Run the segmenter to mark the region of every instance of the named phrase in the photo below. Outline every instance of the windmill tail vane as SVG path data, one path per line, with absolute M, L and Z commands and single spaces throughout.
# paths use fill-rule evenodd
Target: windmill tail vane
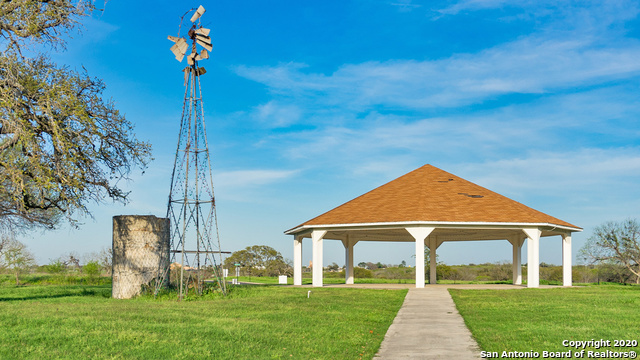
M 179 288 L 180 300 L 192 290 L 202 295 L 207 283 L 217 282 L 221 291 L 226 294 L 226 284 L 221 276 L 222 253 L 228 253 L 221 251 L 212 178 L 211 164 L 205 128 L 203 100 L 199 77 L 207 71 L 198 65 L 198 61 L 208 59 L 212 48 L 209 29 L 202 27 L 199 20 L 205 12 L 204 6 L 188 11 L 183 17 L 195 9 L 190 20 L 193 24 L 185 36 L 171 36 L 167 38 L 175 44 L 170 49 L 180 63 L 186 55 L 188 66 L 183 69 L 185 76 L 185 94 L 178 143 L 172 175 L 167 214 L 171 222 L 171 262 L 173 266 L 164 270 L 157 283 L 156 293 L 173 278 Z M 171 268 L 175 270 L 180 269 L 171 274 Z M 215 279 L 206 279 L 214 275 Z

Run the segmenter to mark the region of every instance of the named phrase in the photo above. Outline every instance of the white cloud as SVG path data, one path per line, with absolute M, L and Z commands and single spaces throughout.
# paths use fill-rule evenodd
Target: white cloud
M 361 111 L 379 105 L 409 109 L 422 109 L 459 106 L 476 103 L 502 95 L 516 93 L 535 94 L 578 86 L 591 85 L 635 75 L 640 72 L 640 42 L 633 40 L 620 41 L 604 46 L 596 46 L 597 39 L 590 37 L 577 37 L 569 40 L 533 36 L 472 54 L 454 55 L 447 59 L 430 61 L 396 60 L 344 65 L 330 75 L 306 72 L 304 67 L 298 64 L 289 64 L 272 67 L 237 67 L 236 71 L 239 75 L 267 85 L 273 93 L 309 105 L 339 106 L 346 110 Z
M 637 185 L 640 181 L 640 147 L 635 147 L 601 149 L 587 148 L 563 153 L 546 151 L 534 151 L 526 157 L 509 158 L 481 163 L 466 163 L 457 165 L 451 172 L 536 209 L 583 227 L 588 235 L 592 227 L 609 220 L 620 220 L 630 217 L 640 217 L 640 189 Z
M 120 27 L 111 23 L 105 21 L 98 17 L 84 17 L 77 31 L 72 31 L 63 36 L 68 43 L 67 50 L 73 53 L 79 53 L 86 50 L 90 47 L 90 51 L 94 51 L 95 44 L 110 39 L 113 35 L 115 33 L 120 30 Z
M 640 147 L 624 147 L 606 149 L 586 148 L 565 152 L 537 151 L 532 152 L 526 157 L 507 158 L 483 163 L 464 164 L 460 167 L 467 173 L 475 173 L 474 178 L 479 182 L 489 187 L 500 188 L 513 193 L 525 193 L 534 190 L 555 196 L 568 193 L 580 193 L 584 194 L 590 191 L 594 191 L 594 195 L 599 196 L 594 190 L 598 190 L 602 193 L 609 192 L 619 187 L 627 189 L 640 180 Z M 640 195 L 640 190 L 635 190 L 635 196 Z
M 443 9 L 437 10 L 440 13 L 450 15 L 455 15 L 461 12 L 469 10 L 491 9 L 498 8 L 508 5 L 514 6 L 515 4 L 522 6 L 532 2 L 526 1 L 519 1 L 521 2 L 502 0 L 462 0 Z
M 245 170 L 220 171 L 213 174 L 213 181 L 216 197 L 219 201 L 239 204 L 244 203 L 259 204 L 262 208 L 266 203 L 272 205 L 277 198 L 275 190 L 284 186 L 299 173 L 299 170 L 252 169 Z
M 582 147 L 594 147 L 614 141 L 620 146 L 633 145 L 640 132 L 634 121 L 640 114 L 640 110 L 634 102 L 636 87 L 613 87 L 582 92 L 551 96 L 522 104 L 512 104 L 499 108 L 476 111 L 472 113 L 459 113 L 446 116 L 416 118 L 412 116 L 372 113 L 361 119 L 343 118 L 343 124 L 322 125 L 316 129 L 283 134 L 273 134 L 262 139 L 261 147 L 271 147 L 291 161 L 301 161 L 335 167 L 342 163 L 342 168 L 360 172 L 367 168 L 381 168 L 370 164 L 388 161 L 396 164 L 400 158 L 407 162 L 457 161 L 462 158 L 484 161 L 488 160 L 526 156 L 530 151 L 540 149 L 553 149 L 558 152 L 573 151 Z
M 294 176 L 299 172 L 296 170 L 238 170 L 234 171 L 223 171 L 216 174 L 214 178 L 215 187 L 234 188 L 255 187 L 285 180 Z
M 281 104 L 276 101 L 269 101 L 269 102 L 256 107 L 253 116 L 260 122 L 269 127 L 284 127 L 298 122 L 302 114 L 302 110 L 298 106 L 285 104 Z
M 461 0 L 441 9 L 433 10 L 438 14 L 449 16 L 483 10 L 500 9 L 509 9 L 521 13 L 515 16 L 506 16 L 502 19 L 506 21 L 514 19 L 529 19 L 534 20 L 538 23 L 543 23 L 546 28 L 568 28 L 586 30 L 605 30 L 612 24 L 631 19 L 637 16 L 640 9 L 637 2 L 629 0 L 614 0 L 598 2 L 581 2 L 546 0 Z M 546 21 L 540 21 L 543 17 Z
M 411 11 L 422 7 L 422 5 L 416 4 L 413 3 L 412 0 L 397 0 L 399 1 L 391 2 L 390 5 L 395 7 L 397 8 L 399 12 L 409 12 Z

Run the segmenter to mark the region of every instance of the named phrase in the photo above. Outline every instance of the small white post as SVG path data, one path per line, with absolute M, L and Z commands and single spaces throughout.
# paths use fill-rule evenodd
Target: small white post
M 311 234 L 312 240 L 313 251 L 312 276 L 312 287 L 323 287 L 323 237 L 327 231 L 321 230 L 313 230 Z
M 415 241 L 416 272 L 416 288 L 424 288 L 425 286 L 424 249 L 425 244 L 425 240 L 427 237 L 435 228 L 431 227 L 410 227 L 405 229 L 414 237 Z
M 567 233 L 562 235 L 562 255 L 563 263 L 562 262 L 563 269 L 563 286 L 572 286 L 572 258 L 571 251 L 572 253 L 571 242 L 571 233 Z
M 345 247 L 345 284 L 354 284 L 354 268 L 353 257 L 354 259 L 353 249 L 356 241 L 352 240 L 348 234 L 346 240 L 343 240 L 343 244 Z
M 430 274 L 429 283 L 434 286 L 437 282 L 437 263 L 436 256 L 437 242 L 436 237 L 432 236 L 428 238 L 430 253 Z
M 302 237 L 295 236 L 294 241 L 294 277 L 293 281 L 294 285 L 302 285 Z
M 539 229 L 535 228 L 536 229 L 522 229 L 527 236 L 527 249 L 528 253 L 527 270 L 527 288 L 535 288 L 539 287 L 539 267 L 540 263 L 539 256 L 539 244 L 541 232 Z
M 513 285 L 521 285 L 522 283 L 521 254 L 523 241 L 520 237 L 516 237 L 512 239 L 513 251 Z

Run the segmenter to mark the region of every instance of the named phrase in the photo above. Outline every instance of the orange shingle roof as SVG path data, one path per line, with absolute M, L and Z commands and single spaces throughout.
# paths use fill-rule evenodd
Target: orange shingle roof
M 304 223 L 296 227 L 318 225 L 349 224 L 379 223 L 421 221 L 430 222 L 537 223 L 565 226 L 580 229 L 574 225 L 538 211 L 478 185 L 427 164 Z

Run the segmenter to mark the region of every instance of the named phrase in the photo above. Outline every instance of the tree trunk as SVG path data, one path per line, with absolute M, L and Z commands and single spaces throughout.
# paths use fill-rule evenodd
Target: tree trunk
M 16 285 L 20 285 L 19 282 L 19 271 L 16 271 L 15 273 L 16 281 Z

